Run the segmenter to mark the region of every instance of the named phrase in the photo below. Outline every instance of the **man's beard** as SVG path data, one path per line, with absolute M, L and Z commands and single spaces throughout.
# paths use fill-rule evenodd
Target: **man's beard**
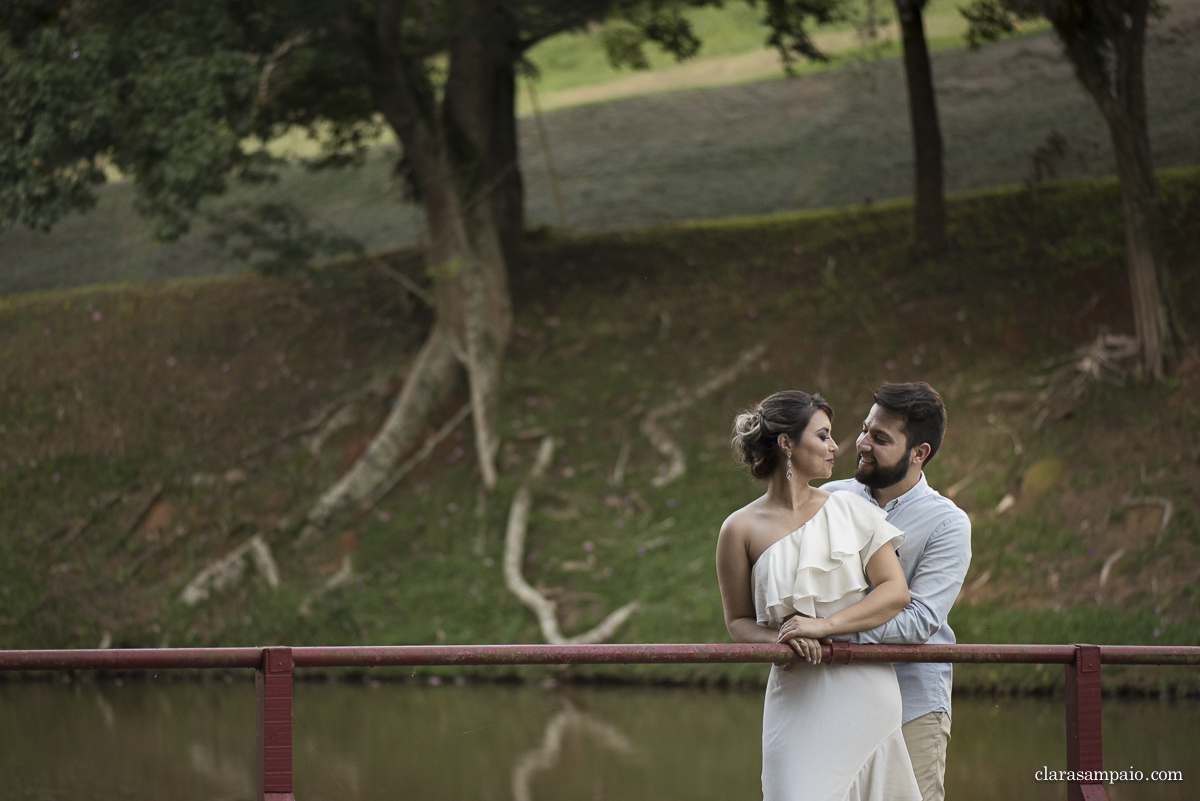
M 905 478 L 908 472 L 908 464 L 911 454 L 911 448 L 894 464 L 887 467 L 875 462 L 872 470 L 864 470 L 863 463 L 860 457 L 853 477 L 868 488 L 878 490 L 893 486 Z

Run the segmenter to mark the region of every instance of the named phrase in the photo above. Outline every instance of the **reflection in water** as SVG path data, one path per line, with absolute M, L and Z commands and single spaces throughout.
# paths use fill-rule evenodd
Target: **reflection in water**
M 217 753 L 209 744 L 194 740 L 187 744 L 187 755 L 189 765 L 198 776 L 202 777 L 212 786 L 221 788 L 222 796 L 235 797 L 244 794 L 246 788 L 255 785 L 255 777 L 249 773 L 243 759 Z
M 557 765 L 562 751 L 563 739 L 567 733 L 587 733 L 610 750 L 622 754 L 632 754 L 634 749 L 628 738 L 612 725 L 594 716 L 576 709 L 569 701 L 565 701 L 563 709 L 547 724 L 542 744 L 526 753 L 518 759 L 512 775 L 512 791 L 514 801 L 532 801 L 533 797 L 530 788 L 531 779 L 536 772 L 548 771 Z
M 384 683 L 380 688 L 300 681 L 295 686 L 295 785 L 299 801 L 411 798 L 475 801 L 582 801 L 586 799 L 722 801 L 759 798 L 761 699 L 759 692 L 623 687 L 416 686 Z M 0 682 L 0 799 L 123 801 L 247 801 L 255 795 L 255 692 L 251 682 L 165 684 L 148 681 L 93 685 Z M 1065 728 L 1063 699 L 957 698 L 947 768 L 948 798 L 1060 801 L 1066 793 L 1063 783 L 1034 781 L 1038 768 L 1065 769 Z M 1111 801 L 1200 798 L 1200 703 L 1118 700 L 1104 701 L 1104 753 L 1106 767 L 1184 771 L 1184 781 L 1125 783 L 1105 787 Z
M 359 764 L 355 757 L 333 754 L 325 754 L 312 736 L 305 734 L 304 741 L 303 757 L 310 762 L 321 765 L 328 779 L 336 786 L 338 793 L 335 797 L 349 801 L 355 801 L 364 797 Z M 294 746 L 296 753 L 300 753 L 298 746 Z M 369 793 L 367 797 L 373 797 Z
M 106 730 L 113 731 L 115 727 L 115 717 L 113 707 L 111 703 L 105 699 L 103 693 L 97 690 L 95 694 L 97 705 L 100 710 Z

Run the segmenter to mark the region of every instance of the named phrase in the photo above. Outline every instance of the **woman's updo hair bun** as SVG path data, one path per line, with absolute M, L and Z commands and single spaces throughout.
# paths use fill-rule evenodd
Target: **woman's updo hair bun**
M 824 411 L 832 421 L 833 412 L 828 402 L 818 395 L 810 395 L 801 391 L 790 390 L 773 393 L 754 408 L 740 413 L 735 418 L 731 444 L 736 456 L 749 467 L 752 477 L 765 480 L 775 470 L 781 459 L 781 452 L 777 441 L 779 434 L 786 434 L 795 442 L 799 440 L 816 411 Z

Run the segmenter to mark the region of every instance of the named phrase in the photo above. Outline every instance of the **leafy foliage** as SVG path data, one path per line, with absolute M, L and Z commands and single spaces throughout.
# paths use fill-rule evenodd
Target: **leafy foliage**
M 158 217 L 160 237 L 174 237 L 186 230 L 186 219 L 203 195 L 223 191 L 228 176 L 261 163 L 264 156 L 244 153 L 240 144 L 251 133 L 253 66 L 238 43 L 237 31 L 222 8 L 182 1 L 167 7 L 132 2 L 109 6 L 53 5 L 32 0 L 6 4 L 0 22 L 5 32 L 0 40 L 0 97 L 0 119 L 0 225 L 18 223 L 45 230 L 69 211 L 87 209 L 93 204 L 92 189 L 106 180 L 108 169 L 137 178 L 140 209 Z
M 789 72 L 797 56 L 822 62 L 827 58 L 814 44 L 808 34 L 805 25 L 810 18 L 821 24 L 825 24 L 848 19 L 846 4 L 837 0 L 750 0 L 755 5 L 761 2 L 765 10 L 765 21 L 772 32 L 767 42 L 779 51 Z
M 1080 57 L 1086 54 L 1084 66 L 1102 76 L 1108 90 L 1112 91 L 1112 62 L 1118 55 L 1114 42 L 1128 33 L 1139 17 L 1144 21 L 1147 16 L 1156 17 L 1163 13 L 1163 5 L 1157 0 L 982 0 L 976 0 L 960 10 L 968 23 L 967 40 L 973 49 L 985 42 L 996 41 L 1016 32 L 1021 23 L 1044 17 L 1052 23 L 1059 38 L 1068 47 L 1068 54 L 1080 69 Z
M 697 7 L 714 4 L 708 0 L 696 2 L 638 2 L 619 2 L 613 13 L 614 18 L 602 31 L 603 40 L 611 64 L 615 67 L 627 66 L 639 70 L 650 69 L 644 48 L 649 43 L 654 43 L 680 60 L 692 57 L 699 51 L 700 43 L 683 11 L 687 7 Z
M 41 3 L 6 8 L 0 23 L 0 128 L 6 135 L 0 138 L 0 226 L 9 221 L 44 230 L 69 210 L 91 207 L 90 187 L 104 180 L 102 156 L 109 144 L 117 112 L 114 94 L 96 80 L 98 68 L 108 60 L 110 47 L 106 36 L 79 36 L 69 29 L 42 27 L 38 24 L 46 15 Z
M 614 5 L 602 33 L 603 42 L 612 66 L 649 69 L 646 46 L 653 44 L 680 60 L 691 58 L 699 51 L 701 43 L 685 13 L 686 10 L 723 5 L 722 0 L 623 0 Z M 747 0 L 749 6 L 763 9 L 763 22 L 770 32 L 766 44 L 778 50 L 788 71 L 799 57 L 822 62 L 828 58 L 812 42 L 806 27 L 809 22 L 823 24 L 849 20 L 849 4 L 843 0 Z
M 380 82 L 400 69 L 429 123 L 445 128 L 454 142 L 454 116 L 439 118 L 438 101 L 451 77 L 441 56 L 456 37 L 467 36 L 461 0 L 406 4 L 357 5 L 324 0 L 289 3 L 266 0 L 208 3 L 197 0 L 104 0 L 82 5 L 60 0 L 6 0 L 0 12 L 0 227 L 16 224 L 47 230 L 66 214 L 92 207 L 95 187 L 117 176 L 136 182 L 139 210 L 155 218 L 160 239 L 179 237 L 204 197 L 224 192 L 231 178 L 261 179 L 273 162 L 264 149 L 251 146 L 294 128 L 306 129 L 326 150 L 311 166 L 336 167 L 360 160 L 365 145 L 378 137 L 387 115 L 381 105 Z M 684 11 L 719 4 L 721 0 L 512 0 L 495 7 L 504 24 L 487 35 L 504 41 L 516 66 L 528 48 L 551 35 L 604 20 L 604 40 L 612 63 L 641 68 L 648 66 L 644 47 L 653 43 L 681 60 L 695 55 L 701 44 Z M 803 28 L 807 18 L 826 23 L 838 17 L 840 0 L 761 0 L 772 34 L 770 40 L 790 64 L 795 57 L 822 58 Z M 476 174 L 463 176 L 469 184 L 480 180 Z M 411 162 L 397 168 L 410 174 Z
M 335 231 L 328 231 L 314 226 L 306 215 L 289 202 L 267 203 L 235 209 L 222 215 L 213 233 L 213 238 L 235 256 L 250 263 L 253 268 L 264 274 L 284 274 L 297 271 L 309 265 L 319 256 L 334 256 L 348 253 L 361 254 L 362 246 L 357 240 Z

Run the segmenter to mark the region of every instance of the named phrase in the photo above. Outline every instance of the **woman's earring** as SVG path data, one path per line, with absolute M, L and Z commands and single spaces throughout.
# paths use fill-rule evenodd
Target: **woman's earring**
M 787 467 L 786 478 L 789 483 L 792 479 L 791 458 L 791 453 L 787 453 Z

